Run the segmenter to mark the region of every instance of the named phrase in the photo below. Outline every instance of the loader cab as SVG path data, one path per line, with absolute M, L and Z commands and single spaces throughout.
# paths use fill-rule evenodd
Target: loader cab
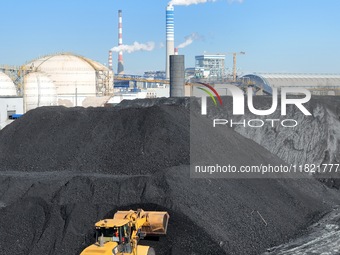
M 129 226 L 129 221 L 127 220 L 108 219 L 97 222 L 95 226 L 96 228 L 96 242 L 99 244 L 102 238 L 104 243 L 109 242 L 115 242 L 118 244 L 122 251 L 126 252 L 130 252 L 131 248 L 131 230 Z

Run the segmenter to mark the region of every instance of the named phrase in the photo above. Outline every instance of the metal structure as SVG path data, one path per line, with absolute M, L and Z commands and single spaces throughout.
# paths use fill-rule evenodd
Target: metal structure
M 185 74 L 184 59 L 184 55 L 171 55 L 170 58 L 170 97 L 184 97 L 185 95 Z
M 165 79 L 165 71 L 147 71 L 145 72 L 144 73 L 144 77 L 148 78 L 161 79 Z
M 131 76 L 127 75 L 122 75 L 124 76 L 116 76 L 114 80 L 125 81 L 143 82 L 148 83 L 153 83 L 166 84 L 170 84 L 169 80 L 157 79 L 148 79 L 142 76 L 132 75 Z
M 241 52 L 237 53 L 236 52 L 232 53 L 226 53 L 228 54 L 232 54 L 233 56 L 233 82 L 236 82 L 237 80 L 237 55 L 244 55 L 245 53 L 246 52 Z
M 169 4 L 166 9 L 166 79 L 169 79 L 170 77 L 170 56 L 175 54 L 174 53 L 174 9 L 173 5 Z
M 123 45 L 123 41 L 122 26 L 122 10 L 119 10 L 118 13 L 118 46 L 119 46 Z M 124 74 L 123 56 L 123 51 L 119 51 L 118 56 L 118 61 L 117 74 L 120 75 Z
M 18 96 L 22 96 L 23 92 L 23 87 L 24 79 L 23 79 L 25 75 L 29 73 L 31 71 L 31 67 L 27 67 L 21 66 L 22 67 L 15 66 L 4 65 L 0 66 L 0 72 L 1 72 L 7 75 L 14 84 L 16 88 L 17 94 Z
M 264 73 L 262 74 L 248 74 L 241 77 L 241 79 L 247 82 L 254 84 L 254 86 L 261 88 L 265 91 L 270 91 L 274 88 L 285 87 L 303 87 L 309 90 L 316 95 L 340 95 L 340 74 L 281 74 L 274 74 Z
M 223 54 L 210 54 L 208 55 L 203 55 L 195 56 L 195 69 L 197 78 L 213 78 L 220 79 L 224 77 L 225 77 L 225 55 Z

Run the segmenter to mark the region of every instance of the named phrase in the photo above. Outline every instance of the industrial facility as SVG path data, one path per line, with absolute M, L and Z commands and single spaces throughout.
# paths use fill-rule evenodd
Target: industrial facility
M 69 107 L 78 106 L 88 107 L 89 106 L 102 106 L 113 94 L 113 72 L 103 65 L 95 61 L 82 56 L 69 53 L 59 53 L 42 57 L 29 62 L 19 67 L 14 67 L 4 66 L 0 67 L 0 101 L 1 109 L 0 124 L 2 128 L 9 123 L 10 116 L 14 114 L 22 114 L 37 107 L 61 105 Z
M 165 28 L 166 50 L 165 69 L 157 71 L 145 71 L 144 75 L 130 75 L 124 74 L 123 50 L 117 50 L 117 72 L 114 76 L 113 65 L 113 51 L 109 49 L 108 66 L 85 57 L 71 53 L 59 53 L 44 56 L 28 62 L 20 67 L 0 66 L 0 128 L 9 122 L 9 117 L 14 114 L 21 114 L 38 107 L 59 105 L 68 107 L 81 106 L 85 107 L 94 106 L 115 105 L 124 100 L 129 100 L 139 98 L 144 98 L 192 96 L 199 96 L 201 92 L 193 89 L 193 84 L 200 82 L 206 82 L 218 90 L 221 95 L 226 95 L 227 91 L 221 88 L 226 84 L 233 84 L 245 89 L 250 86 L 254 89 L 254 94 L 261 95 L 271 95 L 273 87 L 289 86 L 304 87 L 312 91 L 313 95 L 340 95 L 340 75 L 332 74 L 249 74 L 241 76 L 237 73 L 236 59 L 238 54 L 245 54 L 245 52 L 236 52 L 195 55 L 195 66 L 186 68 L 184 62 L 184 55 L 178 55 L 178 49 L 175 49 L 174 8 L 171 3 L 166 6 Z M 118 38 L 117 43 L 118 47 L 123 46 L 123 25 L 122 10 L 118 10 Z M 233 55 L 233 63 L 232 72 L 228 72 L 225 63 L 227 55 Z
M 70 106 L 92 106 L 88 102 L 90 101 L 104 99 L 100 97 L 112 95 L 113 91 L 112 85 L 113 81 L 113 72 L 109 70 L 106 66 L 88 58 L 70 53 L 62 53 L 58 54 L 50 55 L 31 61 L 23 66 L 24 70 L 27 70 L 29 74 L 38 73 L 35 86 L 40 88 L 44 85 L 40 84 L 41 81 L 47 82 L 47 78 L 51 80 L 48 84 L 52 82 L 55 86 L 58 105 Z M 33 86 L 31 78 L 29 81 L 29 86 Z M 41 80 L 43 74 L 45 78 Z
M 214 55 L 200 55 L 195 57 L 195 69 L 196 77 L 203 78 L 215 77 L 216 78 L 225 78 L 225 55 L 221 54 L 216 54 Z
M 1 7 L 2 34 L 0 68 L 0 255 L 185 255 L 281 255 L 340 255 L 340 73 L 338 45 L 340 38 L 338 33 L 340 1 L 293 1 L 203 0 L 124 1 L 26 1 L 27 5 L 13 1 L 3 1 Z M 289 72 L 339 72 L 334 74 L 289 73 Z

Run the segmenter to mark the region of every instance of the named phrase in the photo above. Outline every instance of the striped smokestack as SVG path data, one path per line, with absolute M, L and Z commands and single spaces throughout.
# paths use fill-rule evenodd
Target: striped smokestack
M 172 4 L 169 4 L 166 9 L 166 78 L 169 79 L 170 77 L 170 55 L 174 55 L 174 8 Z
M 119 10 L 118 13 L 118 46 L 119 46 L 123 45 L 122 30 L 122 10 Z M 118 58 L 118 64 L 117 73 L 118 75 L 123 74 L 124 74 L 123 55 L 123 51 L 119 51 Z
M 110 49 L 109 53 L 108 64 L 109 70 L 111 70 L 112 72 L 113 68 L 112 56 L 112 52 Z

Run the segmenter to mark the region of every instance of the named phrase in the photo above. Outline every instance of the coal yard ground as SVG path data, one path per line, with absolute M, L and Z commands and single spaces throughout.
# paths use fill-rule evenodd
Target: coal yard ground
M 262 254 L 269 250 L 275 254 L 272 248 L 309 233 L 307 229 L 334 209 L 340 202 L 339 192 L 334 185 L 330 188 L 315 178 L 293 179 L 198 179 L 190 178 L 190 139 L 215 139 L 217 148 L 232 147 L 233 153 L 228 155 L 235 164 L 242 164 L 249 156 L 263 160 L 267 164 L 298 162 L 298 157 L 294 157 L 294 150 L 301 154 L 301 163 L 313 156 L 315 160 L 334 162 L 339 158 L 339 144 L 337 134 L 338 122 L 337 109 L 328 105 L 325 100 L 316 99 L 310 103 L 314 114 L 308 120 L 309 126 L 301 125 L 294 132 L 298 135 L 308 131 L 313 141 L 305 151 L 301 152 L 302 143 L 309 138 L 304 136 L 299 145 L 285 142 L 284 133 L 270 128 L 259 130 L 256 134 L 238 129 L 227 128 L 222 132 L 213 129 L 206 133 L 190 133 L 190 121 L 200 125 L 197 130 L 205 130 L 211 122 L 207 117 L 191 113 L 189 109 L 198 106 L 186 98 L 173 99 L 152 99 L 123 102 L 116 108 L 83 108 L 43 107 L 33 110 L 0 131 L 0 241 L 1 255 L 56 255 L 63 254 L 78 255 L 86 247 L 94 242 L 93 224 L 100 219 L 112 217 L 115 211 L 123 209 L 166 210 L 170 215 L 168 234 L 158 241 L 148 240 L 143 242 L 154 247 L 157 254 L 221 255 L 226 254 Z M 209 117 L 219 116 L 221 109 L 209 112 Z M 267 97 L 257 99 L 265 105 L 269 102 Z M 209 151 L 204 151 L 206 157 L 212 156 Z M 274 136 L 279 137 L 277 143 L 273 142 Z

